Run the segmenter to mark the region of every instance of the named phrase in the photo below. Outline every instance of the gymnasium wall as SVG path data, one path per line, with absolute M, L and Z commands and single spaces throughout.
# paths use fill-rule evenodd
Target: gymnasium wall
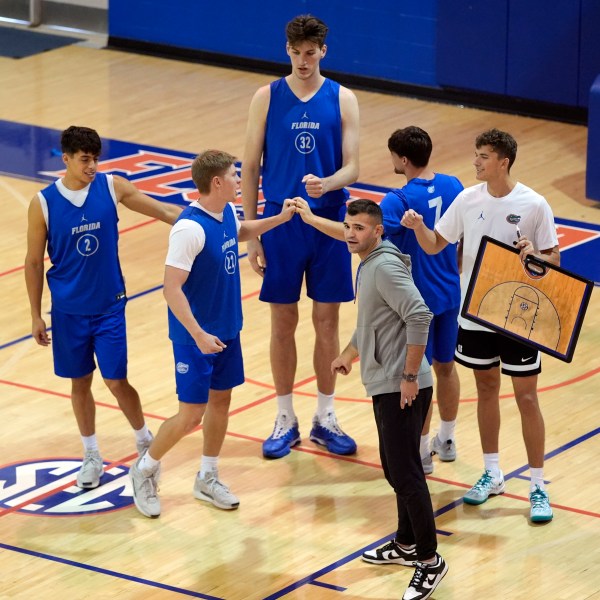
M 169 48 L 232 57 L 270 63 L 286 64 L 284 26 L 295 15 L 310 12 L 320 17 L 330 26 L 329 51 L 323 68 L 330 72 L 353 76 L 375 88 L 390 89 L 390 83 L 428 90 L 439 96 L 446 92 L 456 97 L 491 97 L 494 108 L 519 111 L 515 99 L 559 108 L 555 116 L 561 117 L 560 108 L 583 109 L 584 121 L 590 86 L 600 70 L 600 2 L 596 0 L 497 0 L 491 2 L 474 2 L 470 0 L 311 0 L 265 0 L 261 2 L 234 0 L 224 4 L 202 0 L 109 0 L 109 33 L 111 45 L 118 47 L 132 43 L 144 51 Z

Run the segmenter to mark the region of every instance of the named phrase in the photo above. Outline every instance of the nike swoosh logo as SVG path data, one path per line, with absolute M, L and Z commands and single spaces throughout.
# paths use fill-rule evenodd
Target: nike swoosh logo
M 534 357 L 529 357 L 525 358 L 521 358 L 521 362 L 524 363 L 532 359 Z
M 432 589 L 435 583 L 437 575 L 433 574 L 429 574 L 426 578 L 423 583 L 423 587 L 427 588 L 428 589 Z

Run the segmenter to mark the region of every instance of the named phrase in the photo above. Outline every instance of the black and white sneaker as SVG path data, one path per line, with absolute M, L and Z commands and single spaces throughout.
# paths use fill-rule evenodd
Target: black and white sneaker
M 440 555 L 436 553 L 437 561 L 433 564 L 429 564 L 421 562 L 417 562 L 415 571 L 408 587 L 403 596 L 402 600 L 424 600 L 430 597 L 448 570 L 448 566 Z
M 417 563 L 417 559 L 415 547 L 408 549 L 403 548 L 394 540 L 391 541 L 379 548 L 373 550 L 365 551 L 362 555 L 362 560 L 369 563 L 378 564 L 397 564 L 407 566 L 415 566 Z

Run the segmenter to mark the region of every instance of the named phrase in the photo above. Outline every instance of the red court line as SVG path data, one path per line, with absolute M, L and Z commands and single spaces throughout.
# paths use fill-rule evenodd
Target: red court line
M 119 230 L 119 235 L 135 230 L 148 225 L 160 221 L 157 219 L 150 219 L 150 220 L 142 222 L 132 226 Z M 24 270 L 24 265 L 20 265 L 22 266 L 15 267 L 4 272 L 0 273 L 0 277 Z M 48 261 L 49 257 L 45 256 L 44 261 Z
M 0 379 L 0 384 L 7 385 L 23 389 L 34 391 L 67 399 L 71 398 L 70 394 L 67 394 L 33 386 Z M 121 411 L 120 407 L 116 404 L 111 404 L 95 400 L 94 401 L 95 405 L 98 406 Z M 145 417 L 166 421 L 168 417 L 165 417 L 144 412 Z
M 364 461 L 351 456 L 345 456 L 337 455 L 314 448 L 298 445 L 291 450 L 324 457 L 334 460 L 339 460 L 373 468 L 382 469 L 380 464 Z M 14 507 L 0 510 L 0 517 L 13 513 L 23 507 L 45 498 L 72 485 L 77 480 L 73 481 L 53 490 Z M 0 379 L 0 384 L 3 384 L 48 394 L 69 399 L 69 395 L 45 389 Z M 600 518 L 600 513 L 552 503 L 553 507 L 562 510 L 596 518 Z M 430 475 L 426 479 L 465 489 L 469 489 L 472 485 Z M 272 399 L 276 395 L 272 394 L 229 413 L 231 416 Z M 243 434 L 227 431 L 226 436 L 261 443 L 264 439 Z M 106 466 L 105 470 L 125 464 L 135 458 L 138 454 L 132 454 L 120 460 L 111 462 Z M 506 497 L 523 501 L 529 502 L 528 498 L 508 493 L 503 493 Z M 118 406 L 95 401 L 96 405 L 108 408 L 120 410 Z M 144 413 L 145 416 L 165 421 L 167 417 Z M 600 371 L 600 367 L 591 371 L 586 376 L 590 376 Z M 298 385 L 304 385 L 315 377 L 298 382 Z M 580 376 L 568 381 L 572 382 L 586 377 Z M 202 424 L 190 433 L 203 429 Z M 548 386 L 553 389 L 562 385 Z

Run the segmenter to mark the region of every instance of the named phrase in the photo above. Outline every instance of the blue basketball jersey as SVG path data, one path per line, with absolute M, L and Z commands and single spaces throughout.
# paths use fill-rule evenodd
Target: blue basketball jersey
M 105 174 L 97 173 L 89 188 L 85 201 L 81 207 L 77 207 L 61 194 L 55 183 L 42 190 L 48 209 L 48 228 L 47 247 L 52 266 L 46 274 L 53 305 L 66 314 L 95 315 L 113 312 L 125 304 L 125 287 L 118 256 L 118 216 L 116 206 L 110 192 Z
M 283 78 L 270 83 L 270 102 L 266 122 L 263 158 L 263 192 L 266 200 L 280 204 L 287 198 L 298 196 L 305 198 L 312 208 L 342 206 L 349 196 L 345 189 L 332 191 L 317 199 L 308 197 L 302 178 L 308 173 L 322 178 L 331 175 L 342 167 L 342 126 L 339 99 L 339 84 L 326 78 L 321 87 L 311 99 L 305 102 L 300 100 L 291 90 L 287 81 Z
M 198 223 L 205 231 L 205 243 L 201 252 L 196 256 L 188 277 L 182 288 L 194 316 L 202 329 L 224 341 L 236 338 L 242 327 L 241 287 L 238 263 L 238 237 L 235 216 L 231 205 L 227 204 L 224 210 L 222 223 L 198 207 L 190 206 L 183 211 L 178 219 L 189 219 Z M 195 345 L 193 338 L 169 309 L 168 314 L 170 340 L 178 344 Z
M 449 244 L 441 253 L 429 256 L 419 245 L 413 230 L 404 227 L 400 223 L 405 211 L 411 208 L 423 216 L 425 225 L 433 230 L 435 224 L 448 208 L 459 192 L 464 188 L 457 178 L 442 174 L 435 174 L 433 180 L 413 179 L 400 189 L 395 189 L 387 193 L 380 205 L 383 213 L 385 236 L 403 252 L 411 256 L 413 279 L 423 298 L 434 315 L 440 314 L 460 305 L 460 283 L 457 263 L 456 244 Z

